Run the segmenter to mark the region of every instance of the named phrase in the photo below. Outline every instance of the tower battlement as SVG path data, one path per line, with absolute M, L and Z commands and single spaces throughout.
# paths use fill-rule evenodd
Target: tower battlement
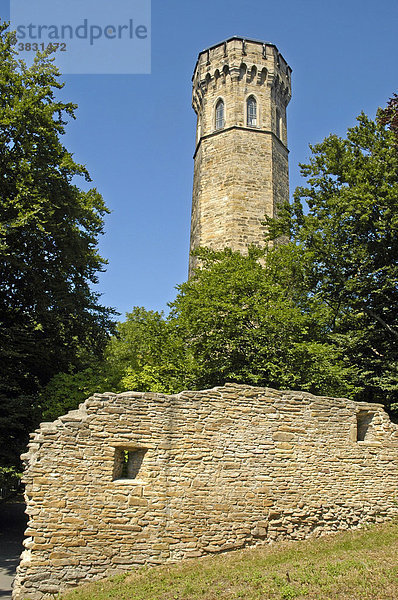
M 291 97 L 291 69 L 274 44 L 238 37 L 232 37 L 199 53 L 193 76 L 192 104 L 197 116 L 191 234 L 191 250 L 201 245 L 215 249 L 227 247 L 244 252 L 250 244 L 264 246 L 264 223 L 265 215 L 274 216 L 278 205 L 288 198 L 288 162 L 286 109 Z M 190 274 L 195 265 L 195 259 L 190 258 Z
M 192 78 L 193 84 L 192 105 L 197 115 L 200 112 L 203 98 L 207 91 L 230 83 L 243 81 L 246 85 L 253 87 L 267 85 L 274 89 L 275 94 L 279 96 L 281 103 L 287 106 L 291 97 L 291 76 L 292 70 L 274 44 L 243 38 L 235 36 L 206 49 L 199 53 Z

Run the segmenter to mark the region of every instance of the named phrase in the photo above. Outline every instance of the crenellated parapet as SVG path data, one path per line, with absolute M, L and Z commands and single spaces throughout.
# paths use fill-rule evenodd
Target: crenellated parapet
M 229 87 L 240 86 L 249 88 L 254 92 L 263 88 L 268 88 L 268 94 L 272 94 L 276 102 L 285 110 L 291 98 L 291 69 L 275 45 L 238 37 L 233 37 L 201 52 L 196 63 L 192 79 L 193 83 L 192 104 L 195 111 L 199 116 L 203 108 L 203 101 L 207 93 L 211 96 L 214 92 L 222 94 Z

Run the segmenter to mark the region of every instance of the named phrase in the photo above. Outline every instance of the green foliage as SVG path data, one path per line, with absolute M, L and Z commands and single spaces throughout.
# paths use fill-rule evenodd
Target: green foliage
M 0 489 L 4 489 L 9 492 L 13 492 L 17 490 L 19 485 L 22 474 L 13 467 L 0 467 Z
M 96 392 L 102 393 L 106 391 L 113 391 L 105 374 L 105 368 L 103 362 L 99 360 L 96 364 L 80 371 L 67 373 L 57 373 L 43 389 L 39 396 L 39 403 L 41 407 L 42 420 L 51 421 L 71 410 L 76 409 L 80 403 Z
M 126 321 L 118 325 L 117 334 L 109 343 L 106 353 L 107 364 L 114 377 L 114 383 L 119 392 L 134 389 L 138 391 L 151 391 L 169 393 L 180 391 L 189 381 L 190 364 L 183 341 L 180 337 L 176 322 L 172 319 L 165 319 L 163 314 L 155 311 L 148 311 L 141 307 L 135 307 L 132 312 L 126 315 Z
M 116 335 L 110 339 L 106 349 L 104 359 L 94 360 L 87 369 L 56 374 L 40 395 L 44 418 L 51 420 L 68 411 L 74 409 L 89 396 L 94 393 L 107 391 L 120 392 L 131 390 L 170 393 L 179 392 L 188 380 L 187 376 L 189 363 L 182 341 L 177 335 L 175 323 L 164 318 L 163 314 L 155 311 L 148 311 L 141 307 L 135 307 L 131 313 L 127 313 L 125 321 L 117 325 Z
M 312 148 L 312 156 L 308 165 L 301 165 L 301 169 L 308 182 L 308 186 L 296 189 L 293 205 L 284 207 L 279 220 L 271 224 L 271 237 L 289 233 L 295 244 L 301 248 L 310 292 L 319 297 L 330 307 L 334 322 L 333 332 L 339 336 L 347 358 L 360 375 L 361 394 L 356 395 L 358 399 L 383 402 L 388 406 L 397 401 L 398 283 L 398 157 L 395 134 L 378 119 L 374 122 L 362 113 L 355 127 L 349 129 L 345 139 L 332 135 Z
M 90 182 L 86 168 L 76 163 L 61 142 L 67 120 L 74 117 L 75 105 L 58 101 L 55 93 L 64 86 L 59 82 L 59 74 L 50 57 L 45 54 L 38 54 L 31 68 L 15 58 L 12 35 L 7 32 L 7 25 L 0 24 L 0 169 L 1 191 L 0 217 L 0 396 L 2 403 L 0 418 L 0 439 L 8 440 L 14 448 L 14 460 L 26 440 L 27 431 L 18 407 L 25 402 L 30 429 L 38 416 L 36 398 L 38 390 L 58 372 L 84 367 L 89 356 L 100 355 L 111 329 L 113 312 L 98 303 L 98 295 L 91 291 L 91 285 L 97 282 L 97 272 L 103 270 L 105 262 L 97 252 L 98 237 L 103 231 L 103 218 L 107 211 L 101 196 L 94 188 L 84 192 L 75 185 L 75 178 L 79 176 Z M 10 438 L 8 427 L 20 430 Z M 7 460 L 1 454 L 0 461 Z
M 278 250 L 266 253 L 252 247 L 247 257 L 227 249 L 222 252 L 203 250 L 197 252 L 203 267 L 196 270 L 193 277 L 179 288 L 179 294 L 172 306 L 171 318 L 176 320 L 179 333 L 194 359 L 196 372 L 195 387 L 207 387 L 233 381 L 279 388 L 304 389 L 315 393 L 348 394 L 354 392 L 350 367 L 345 365 L 339 346 L 329 337 L 331 316 L 328 306 L 308 294 L 301 265 L 299 249 L 290 244 Z

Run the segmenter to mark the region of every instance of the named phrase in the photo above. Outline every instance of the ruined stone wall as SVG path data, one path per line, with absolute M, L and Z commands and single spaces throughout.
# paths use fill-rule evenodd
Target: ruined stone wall
M 317 397 L 302 392 L 288 392 L 229 384 L 220 388 L 171 396 L 149 393 L 97 394 L 73 411 L 50 424 L 45 424 L 33 435 L 26 459 L 26 490 L 29 519 L 24 552 L 15 583 L 14 600 L 37 600 L 75 584 L 133 568 L 138 565 L 163 563 L 285 538 L 302 539 L 310 534 L 333 531 L 389 518 L 397 514 L 398 476 L 398 427 L 392 424 L 380 405 L 357 403 L 348 400 Z

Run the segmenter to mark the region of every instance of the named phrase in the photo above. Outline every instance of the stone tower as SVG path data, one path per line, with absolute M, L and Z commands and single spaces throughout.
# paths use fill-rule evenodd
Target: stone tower
M 289 197 L 286 108 L 291 96 L 291 70 L 275 45 L 238 37 L 233 37 L 201 52 L 198 57 L 193 76 L 193 107 L 197 115 L 196 147 L 194 157 L 194 175 L 190 250 L 202 246 L 218 249 L 227 247 L 244 252 L 250 244 L 264 245 L 264 215 L 274 216 L 279 204 Z M 196 260 L 190 257 L 190 275 Z

